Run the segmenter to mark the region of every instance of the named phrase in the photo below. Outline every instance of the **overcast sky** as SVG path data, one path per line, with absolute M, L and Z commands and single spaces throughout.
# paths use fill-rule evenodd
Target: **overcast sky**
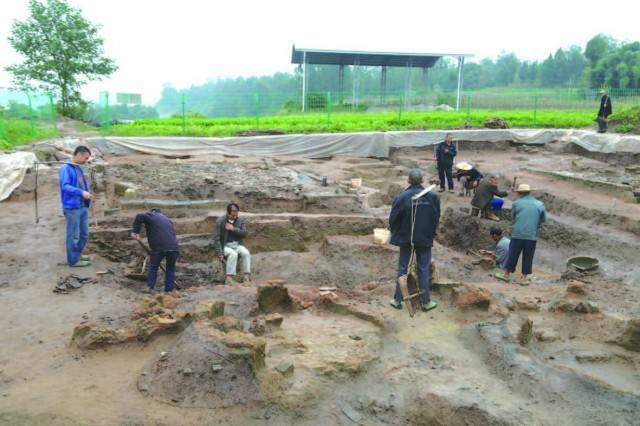
M 512 52 L 525 59 L 542 59 L 559 47 L 585 44 L 595 33 L 602 32 L 621 40 L 640 41 L 640 0 L 581 1 L 539 0 L 532 2 L 489 0 L 410 1 L 406 0 L 335 1 L 222 0 L 70 0 L 71 4 L 80 7 L 89 20 L 102 26 L 100 33 L 105 40 L 105 53 L 116 61 L 120 69 L 108 80 L 90 85 L 83 91 L 86 98 L 94 98 L 100 90 L 142 93 L 145 104 L 157 101 L 163 84 L 167 82 L 180 89 L 218 77 L 264 75 L 280 71 L 293 71 L 290 61 L 292 43 L 299 47 L 411 52 L 451 52 L 476 54 L 475 60 L 497 56 L 501 51 Z M 12 22 L 28 17 L 27 0 L 0 0 L 0 68 L 20 60 L 7 41 Z M 0 69 L 0 88 L 11 84 L 8 74 Z

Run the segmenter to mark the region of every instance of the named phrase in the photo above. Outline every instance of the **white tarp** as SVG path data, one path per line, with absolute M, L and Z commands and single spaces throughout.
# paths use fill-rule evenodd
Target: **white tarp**
M 0 201 L 4 200 L 10 196 L 14 189 L 18 187 L 22 182 L 26 173 L 37 159 L 34 153 L 30 152 L 17 152 L 13 153 L 0 155 Z
M 640 136 L 635 135 L 601 134 L 589 131 L 554 129 L 531 130 L 525 129 L 473 129 L 471 130 L 383 132 L 288 135 L 217 138 L 174 137 L 100 137 L 87 139 L 89 144 L 106 153 L 123 154 L 136 152 L 176 157 L 209 154 L 264 156 L 299 155 L 309 158 L 322 158 L 337 155 L 351 155 L 365 157 L 387 158 L 391 148 L 416 147 L 424 147 L 436 144 L 444 140 L 445 133 L 452 133 L 455 140 L 473 142 L 493 142 L 508 141 L 525 144 L 540 145 L 555 142 L 564 142 L 576 144 L 592 152 L 640 154 Z

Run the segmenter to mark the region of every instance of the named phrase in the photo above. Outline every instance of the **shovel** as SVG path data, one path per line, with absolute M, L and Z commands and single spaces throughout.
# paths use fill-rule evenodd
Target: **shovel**
M 138 240 L 136 240 L 146 253 L 147 253 L 150 257 L 151 253 L 149 249 L 142 241 Z M 177 280 L 175 279 L 174 278 L 174 283 L 175 287 L 178 291 L 182 289 Z M 159 267 L 166 275 L 166 270 L 164 266 L 160 263 Z

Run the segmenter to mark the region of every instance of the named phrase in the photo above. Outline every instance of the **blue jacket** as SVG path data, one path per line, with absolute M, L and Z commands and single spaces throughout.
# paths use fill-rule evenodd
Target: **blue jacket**
M 390 243 L 397 246 L 411 244 L 412 214 L 412 204 L 415 205 L 415 223 L 413 237 L 413 244 L 419 247 L 432 247 L 439 221 L 440 215 L 440 203 L 438 195 L 432 190 L 424 196 L 417 200 L 412 200 L 412 196 L 421 192 L 424 188 L 420 185 L 412 185 L 394 198 L 389 218 L 390 229 L 392 233 Z
M 546 220 L 546 211 L 543 203 L 530 194 L 528 194 L 513 203 L 511 212 L 513 228 L 512 231 L 512 239 L 531 240 L 536 241 L 538 237 L 540 225 Z
M 175 251 L 179 251 L 178 243 L 173 224 L 170 220 L 157 209 L 152 209 L 145 213 L 140 213 L 135 217 L 132 229 L 133 233 L 139 234 L 144 223 L 151 252 Z
M 59 171 L 59 183 L 62 207 L 64 209 L 73 209 L 83 207 L 89 207 L 91 201 L 82 199 L 82 191 L 89 191 L 89 187 L 81 167 L 68 162 L 63 165 Z
M 454 158 L 457 154 L 457 152 L 455 144 L 447 145 L 445 141 L 438 144 L 436 151 L 436 159 L 439 166 L 444 167 L 451 167 L 453 163 Z

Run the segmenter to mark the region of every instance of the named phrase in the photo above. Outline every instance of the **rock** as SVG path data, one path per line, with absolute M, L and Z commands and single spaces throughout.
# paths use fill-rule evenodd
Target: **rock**
M 223 365 L 222 364 L 217 362 L 213 362 L 211 365 L 211 368 L 214 373 L 217 373 L 223 369 Z
M 362 337 L 358 335 L 349 335 L 348 337 L 353 340 L 357 341 L 362 340 Z
M 576 354 L 575 357 L 576 360 L 581 363 L 588 362 L 595 363 L 606 362 L 611 361 L 612 355 L 608 353 L 596 352 L 582 352 Z
M 462 284 L 462 285 L 453 289 L 453 296 L 454 294 L 453 304 L 460 309 L 476 308 L 483 309 L 488 309 L 491 302 L 491 294 L 489 290 L 474 285 L 466 284 Z
M 182 372 L 183 375 L 185 376 L 189 376 L 193 375 L 193 370 L 189 368 L 185 368 Z
M 174 297 L 170 296 L 164 296 L 162 302 L 163 307 L 167 309 L 174 309 L 177 307 L 178 301 L 179 300 Z
M 560 334 L 553 330 L 544 329 L 534 332 L 535 336 L 539 341 L 544 342 L 551 342 L 556 341 L 560 339 Z
M 586 293 L 586 284 L 583 282 L 576 280 L 571 280 L 568 285 L 566 289 L 567 293 L 571 293 L 575 294 L 582 295 Z
M 162 361 L 164 361 L 168 359 L 168 352 L 161 352 L 159 360 Z
M 342 409 L 342 411 L 352 422 L 359 423 L 363 418 L 363 416 L 349 405 L 345 405 Z
M 129 189 L 135 190 L 135 188 L 136 188 L 134 184 L 127 182 L 119 181 L 114 183 L 114 191 L 117 196 L 122 197 L 126 195 L 126 191 Z
M 293 302 L 284 283 L 279 280 L 272 280 L 258 287 L 257 296 L 257 302 L 259 311 L 264 313 L 289 312 L 293 310 Z
M 599 310 L 598 304 L 592 301 L 588 301 L 586 302 L 579 302 L 575 307 L 575 312 L 588 314 L 592 313 L 596 313 L 600 311 Z
M 538 302 L 535 298 L 529 298 L 531 297 L 527 298 L 516 298 L 515 303 L 515 304 L 516 309 L 523 310 L 534 311 L 538 311 L 540 310 L 540 306 Z
M 242 321 L 230 316 L 223 316 L 214 319 L 212 323 L 213 327 L 217 329 L 226 333 L 232 330 L 244 331 L 244 325 Z
M 137 194 L 137 190 L 132 188 L 128 188 L 124 193 L 124 198 L 129 199 L 133 199 L 135 198 Z
M 123 331 L 105 327 L 100 327 L 92 323 L 82 323 L 75 327 L 72 336 L 71 341 L 79 347 L 83 349 L 93 349 L 107 345 L 121 343 L 127 340 L 127 336 Z
M 631 351 L 640 352 L 640 319 L 635 318 L 630 320 L 629 320 L 622 335 L 620 337 L 616 342 L 621 346 Z
M 197 320 L 203 320 L 214 319 L 220 317 L 224 315 L 225 305 L 225 301 L 216 299 L 208 302 L 199 304 L 196 309 L 194 315 Z
M 508 129 L 509 127 L 506 121 L 498 117 L 493 117 L 485 120 L 484 125 L 484 127 L 491 129 Z
M 518 340 L 521 346 L 526 346 L 530 343 L 533 336 L 533 321 L 529 318 L 525 316 L 522 321 L 518 335 Z
M 278 372 L 284 376 L 287 376 L 293 374 L 294 370 L 294 366 L 291 362 L 285 361 L 281 361 L 275 368 Z
M 549 307 L 549 311 L 552 312 L 573 312 L 575 309 L 576 305 L 573 303 L 565 299 L 558 299 L 554 301 L 553 301 Z
M 276 327 L 280 327 L 282 324 L 284 318 L 281 314 L 277 313 L 267 315 L 264 317 L 264 321 L 269 325 Z

